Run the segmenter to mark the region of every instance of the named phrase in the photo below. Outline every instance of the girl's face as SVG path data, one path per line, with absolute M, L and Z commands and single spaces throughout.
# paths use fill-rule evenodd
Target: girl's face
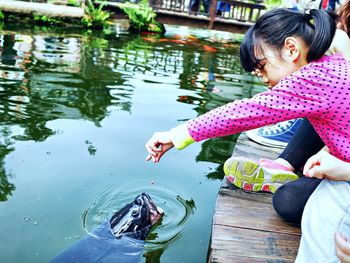
M 295 62 L 294 57 L 291 51 L 285 48 L 284 47 L 280 53 L 267 48 L 263 48 L 263 54 L 257 54 L 259 61 L 254 72 L 257 76 L 261 78 L 263 82 L 267 85 L 270 90 L 283 78 L 290 75 L 296 71 L 300 68 L 299 64 Z

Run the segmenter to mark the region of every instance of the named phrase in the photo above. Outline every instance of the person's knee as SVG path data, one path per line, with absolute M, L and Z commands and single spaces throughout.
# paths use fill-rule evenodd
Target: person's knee
M 293 186 L 288 185 L 284 185 L 277 189 L 277 190 L 274 194 L 272 200 L 273 206 L 279 216 L 285 220 L 292 223 L 300 223 L 305 203 L 304 201 L 300 199 Z
M 289 222 L 296 223 L 300 223 L 302 217 L 303 211 L 307 201 L 322 180 L 315 178 L 309 178 L 303 176 L 297 180 L 293 181 L 281 186 L 277 190 L 274 194 L 272 201 L 273 201 L 273 206 L 277 213 L 284 219 Z

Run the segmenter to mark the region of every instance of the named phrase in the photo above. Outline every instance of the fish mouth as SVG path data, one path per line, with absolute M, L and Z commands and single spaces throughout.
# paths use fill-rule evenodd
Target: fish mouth
M 147 206 L 148 207 L 150 220 L 152 225 L 156 223 L 161 219 L 164 214 L 164 210 L 157 206 L 156 206 L 152 199 L 151 198 L 147 193 L 143 193 L 141 194 L 144 201 Z
M 152 224 L 154 224 L 158 222 L 162 217 L 164 215 L 164 211 L 161 208 L 157 207 L 156 206 L 156 210 L 150 209 L 150 219 Z

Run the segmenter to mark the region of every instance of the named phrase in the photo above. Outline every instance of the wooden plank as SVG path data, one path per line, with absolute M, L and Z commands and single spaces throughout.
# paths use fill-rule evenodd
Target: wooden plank
M 212 233 L 208 261 L 212 263 L 221 262 L 294 262 L 297 252 L 301 235 L 299 225 L 290 224 L 286 222 L 277 215 L 272 206 L 272 194 L 264 193 L 247 192 L 232 185 L 225 178 L 220 188 L 217 199 L 213 220 Z M 249 140 L 245 134 L 241 134 L 234 150 L 232 156 L 240 156 L 255 160 L 262 158 L 276 158 L 281 150 L 279 149 L 263 146 Z
M 213 224 L 218 225 L 224 225 L 232 227 L 252 229 L 271 232 L 287 234 L 293 234 L 300 235 L 300 230 L 298 225 L 289 224 L 281 219 L 274 210 L 271 204 L 271 194 L 257 193 L 249 193 L 239 189 L 234 189 L 233 187 L 228 189 L 221 188 L 218 196 L 215 211 L 215 215 L 213 219 Z
M 27 2 L 11 0 L 0 0 L 0 10 L 7 12 L 25 14 L 30 14 L 43 15 L 51 17 L 58 17 L 77 18 L 81 19 L 84 15 L 84 11 L 82 8 L 78 7 L 65 6 L 43 3 Z
M 213 230 L 217 235 L 218 237 L 212 245 L 212 252 L 210 258 L 210 262 L 226 263 L 229 262 L 294 262 L 299 243 L 299 236 L 294 235 L 282 234 L 246 229 L 234 228 L 226 226 L 215 225 Z

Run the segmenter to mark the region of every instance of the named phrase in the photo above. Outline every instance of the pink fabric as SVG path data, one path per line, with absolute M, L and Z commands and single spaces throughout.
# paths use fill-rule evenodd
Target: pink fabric
M 273 160 L 267 159 L 262 159 L 259 161 L 259 165 L 266 168 L 275 169 L 280 170 L 293 172 L 293 170 L 281 164 L 280 164 Z
M 348 62 L 340 55 L 335 55 L 331 56 L 325 56 L 319 60 L 310 63 L 291 75 L 283 79 L 270 91 L 263 92 L 249 99 L 244 99 L 224 105 L 192 120 L 188 121 L 187 126 L 189 133 L 195 141 L 232 134 L 291 119 L 307 117 L 315 129 L 328 147 L 331 154 L 345 161 L 350 161 L 350 77 L 350 62 Z

